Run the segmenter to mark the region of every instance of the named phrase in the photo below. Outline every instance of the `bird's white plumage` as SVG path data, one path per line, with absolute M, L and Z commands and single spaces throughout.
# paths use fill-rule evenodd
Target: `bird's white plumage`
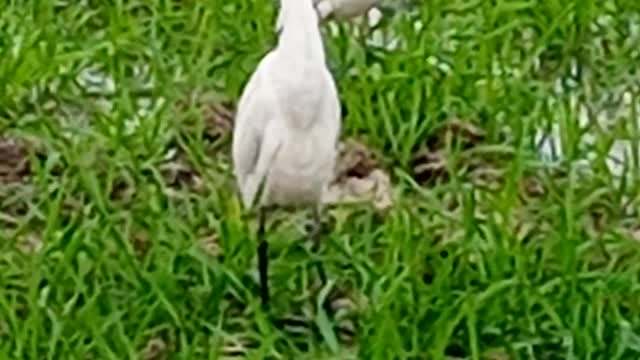
M 326 66 L 324 49 L 312 0 L 282 0 L 277 22 L 279 33 L 278 45 L 263 58 L 247 82 L 239 102 L 234 128 L 232 151 L 235 176 L 241 192 L 244 205 L 248 208 L 252 205 L 263 178 L 265 187 L 258 202 L 262 205 L 318 205 L 323 192 L 333 176 L 337 152 L 336 147 L 341 125 L 340 106 L 335 82 Z
M 359 16 L 364 15 L 374 6 L 380 1 L 378 0 L 314 0 L 316 8 L 321 19 L 324 19 L 330 16 L 332 16 L 336 18 L 345 19 L 353 18 Z

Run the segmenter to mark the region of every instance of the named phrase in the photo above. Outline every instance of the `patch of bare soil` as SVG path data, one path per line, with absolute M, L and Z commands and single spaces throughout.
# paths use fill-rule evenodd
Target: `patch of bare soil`
M 414 155 L 412 161 L 413 176 L 416 181 L 421 184 L 430 184 L 440 180 L 445 180 L 449 177 L 448 161 L 446 151 L 449 144 L 453 147 L 458 146 L 463 150 L 467 150 L 481 143 L 485 139 L 486 135 L 484 131 L 470 122 L 455 118 L 450 120 L 432 134 L 425 140 L 424 144 Z M 485 169 L 485 174 L 478 174 L 480 178 L 491 175 Z M 474 168 L 480 168 L 479 164 L 475 164 Z
M 29 155 L 25 144 L 15 139 L 7 137 L 0 137 L 0 182 L 5 184 L 9 183 L 22 182 L 30 175 L 30 164 Z
M 542 196 L 546 193 L 547 189 L 546 190 L 545 185 L 540 176 L 533 174 L 524 177 L 520 183 L 520 193 L 523 198 L 527 199 L 534 198 L 538 198 Z
M 14 230 L 25 221 L 25 217 L 29 212 L 31 205 L 38 197 L 38 193 L 29 181 L 31 175 L 31 167 L 29 154 L 30 144 L 22 140 L 5 136 L 0 138 L 0 227 L 4 230 Z M 42 243 L 36 231 L 25 234 L 15 234 L 16 246 L 24 253 L 32 253 L 39 250 Z
M 184 113 L 194 109 L 198 115 L 202 117 L 204 124 L 204 130 L 203 137 L 213 143 L 223 140 L 228 139 L 232 132 L 235 115 L 235 108 L 231 101 L 223 99 L 212 93 L 208 93 L 195 90 L 176 102 L 176 111 Z
M 205 143 L 205 152 L 210 158 L 226 159 L 229 155 L 229 141 L 232 134 L 235 115 L 235 107 L 232 102 L 222 98 L 214 93 L 200 91 L 196 89 L 188 93 L 182 98 L 175 102 L 175 110 L 183 116 L 183 120 L 188 132 L 194 132 L 190 135 L 201 137 Z M 180 188 L 187 188 L 193 191 L 200 192 L 204 190 L 203 176 L 198 170 L 187 152 L 182 146 L 176 144 L 168 150 L 166 158 L 160 166 L 161 173 L 172 190 Z
M 111 184 L 110 193 L 110 199 L 127 203 L 131 202 L 135 196 L 135 181 L 128 177 L 120 176 L 115 178 Z
M 17 250 L 24 254 L 35 254 L 43 248 L 44 242 L 42 231 L 46 219 L 37 208 L 49 194 L 31 180 L 33 176 L 31 154 L 37 159 L 51 159 L 51 154 L 45 144 L 35 137 L 24 137 L 18 138 L 7 136 L 0 136 L 0 228 L 7 231 L 7 237 L 12 239 Z M 59 216 L 65 217 L 81 208 L 73 194 L 67 192 L 63 199 L 62 206 Z M 45 169 L 52 178 L 59 176 L 64 169 L 64 165 L 54 161 L 48 161 Z M 50 191 L 59 191 L 53 186 L 49 186 Z
M 229 137 L 232 132 L 235 115 L 235 111 L 233 109 L 233 105 L 229 102 L 214 102 L 210 103 L 202 104 L 203 110 L 203 114 L 206 126 L 206 134 L 213 139 Z
M 133 232 L 130 237 L 130 241 L 132 246 L 135 253 L 138 257 L 144 257 L 148 253 L 151 248 L 152 244 L 150 237 L 147 231 L 141 228 L 136 228 Z
M 324 196 L 323 203 L 330 204 L 370 202 L 378 212 L 385 210 L 393 205 L 391 177 L 383 170 L 375 154 L 363 143 L 350 139 L 339 144 L 339 156 L 337 161 L 335 179 L 328 189 Z
M 167 184 L 173 189 L 186 188 L 199 192 L 204 189 L 204 183 L 202 179 L 202 176 L 195 167 L 185 151 L 179 148 L 171 148 L 163 162 L 159 165 L 159 169 Z

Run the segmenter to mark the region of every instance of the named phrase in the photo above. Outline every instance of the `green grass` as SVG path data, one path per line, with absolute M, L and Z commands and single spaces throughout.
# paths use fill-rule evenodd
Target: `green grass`
M 216 136 L 211 104 L 236 101 L 250 72 L 275 40 L 273 1 L 158 1 L 44 1 L 8 1 L 0 11 L 0 132 L 28 144 L 31 172 L 20 182 L 0 182 L 0 357 L 10 359 L 124 359 L 128 358 L 223 359 L 236 347 L 245 359 L 305 359 L 634 359 L 640 354 L 640 256 L 638 236 L 640 132 L 638 128 L 640 4 L 637 0 L 419 1 L 385 22 L 381 29 L 401 37 L 399 50 L 368 46 L 348 34 L 348 24 L 334 37 L 325 31 L 330 66 L 336 77 L 346 115 L 344 137 L 365 138 L 393 177 L 395 204 L 386 214 L 376 214 L 365 206 L 334 208 L 321 255 L 335 291 L 352 299 L 352 306 L 329 316 L 316 306 L 328 293 L 317 290 L 315 273 L 296 218 L 270 230 L 273 305 L 270 314 L 260 310 L 256 277 L 254 224 L 245 223 L 230 173 L 228 138 Z M 535 144 L 538 130 L 558 128 L 563 158 L 543 160 Z M 619 139 L 629 139 L 630 155 L 622 177 L 612 176 L 606 161 L 610 147 Z M 445 159 L 440 171 L 417 176 L 412 169 L 426 160 L 413 155 L 425 149 Z M 441 131 L 454 117 L 484 133 L 480 140 Z M 308 318 L 310 326 L 280 328 L 276 319 L 292 315 Z M 79 75 L 91 67 L 102 82 L 88 87 Z M 346 340 L 339 329 L 350 321 L 356 335 Z M 578 126 L 583 109 L 588 107 L 588 129 Z M 622 103 L 625 91 L 631 102 L 619 112 L 609 111 Z M 608 123 L 597 122 L 598 114 L 610 113 Z M 169 151 L 177 151 L 177 159 L 166 159 Z

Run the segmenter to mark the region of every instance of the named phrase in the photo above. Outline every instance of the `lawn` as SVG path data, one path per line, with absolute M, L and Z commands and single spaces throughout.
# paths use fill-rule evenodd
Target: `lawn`
M 487 359 L 637 359 L 640 355 L 640 3 L 636 0 L 448 0 L 386 1 L 396 8 L 370 33 L 357 37 L 355 25 L 330 23 L 323 26 L 329 66 L 337 81 L 344 112 L 344 147 L 333 201 L 350 196 L 362 201 L 333 203 L 326 212 L 324 242 L 319 256 L 331 281 L 322 288 L 304 234 L 305 213 L 276 216 L 269 230 L 272 300 L 270 311 L 261 310 L 257 279 L 255 223 L 243 213 L 232 179 L 229 141 L 235 105 L 249 74 L 274 42 L 275 1 L 79 0 L 5 0 L 0 11 L 0 350 L 1 359 Z

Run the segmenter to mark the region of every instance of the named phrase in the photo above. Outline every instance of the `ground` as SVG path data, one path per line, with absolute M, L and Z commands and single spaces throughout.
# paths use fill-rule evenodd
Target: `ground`
M 0 352 L 5 359 L 229 359 L 634 359 L 640 351 L 640 197 L 640 127 L 638 123 L 640 40 L 640 2 L 634 0 L 438 1 L 403 2 L 365 38 L 352 35 L 353 27 L 345 23 L 323 25 L 329 65 L 337 80 L 344 111 L 343 157 L 332 200 L 355 194 L 365 201 L 330 206 L 320 256 L 331 282 L 321 288 L 304 237 L 304 213 L 278 217 L 269 231 L 273 304 L 268 313 L 260 308 L 256 269 L 255 223 L 243 214 L 230 172 L 229 141 L 236 101 L 251 71 L 274 41 L 274 1 L 170 1 L 9 1 L 0 12 Z

